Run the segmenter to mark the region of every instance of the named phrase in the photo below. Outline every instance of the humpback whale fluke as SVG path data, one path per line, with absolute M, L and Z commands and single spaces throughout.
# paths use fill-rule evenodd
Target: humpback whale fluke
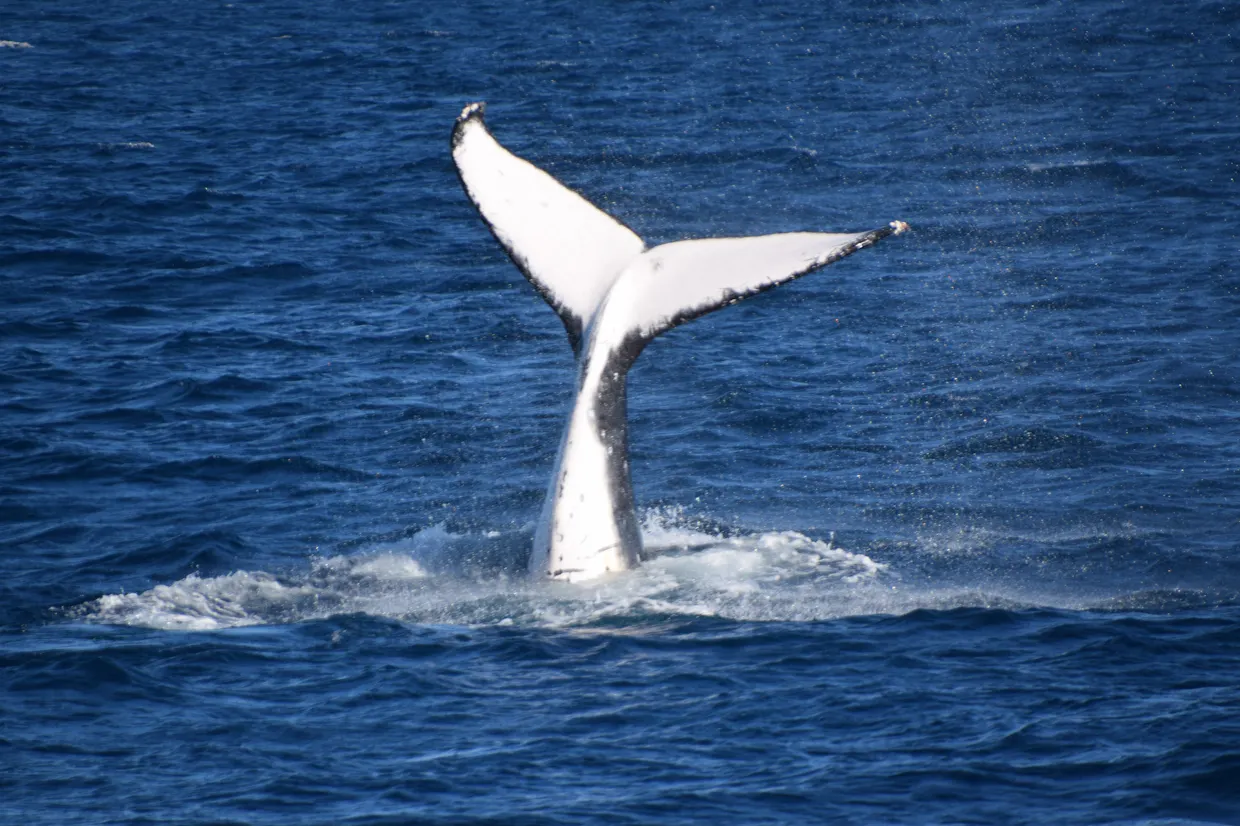
M 625 388 L 628 370 L 649 341 L 677 325 L 809 273 L 909 228 L 901 220 L 869 232 L 839 234 L 800 232 L 751 237 L 680 241 L 649 248 L 633 231 L 542 170 L 508 152 L 492 137 L 484 122 L 484 103 L 466 105 L 452 133 L 452 154 L 466 193 L 510 258 L 561 318 L 578 363 L 578 388 L 534 540 L 530 571 L 557 579 L 582 580 L 637 566 L 642 551 L 628 462 Z

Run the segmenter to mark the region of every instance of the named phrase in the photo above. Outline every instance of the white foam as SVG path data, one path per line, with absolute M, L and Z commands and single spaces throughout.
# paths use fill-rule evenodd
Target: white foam
M 98 148 L 102 151 L 107 152 L 114 152 L 122 150 L 148 150 L 156 148 L 153 143 L 146 141 L 123 141 L 125 142 L 102 143 L 98 144 Z
M 1095 610 L 1146 609 L 1168 598 L 1160 593 L 1091 586 L 1068 568 L 1022 577 L 1005 549 L 1050 546 L 1134 532 L 1132 525 L 1088 526 L 1022 534 L 980 528 L 924 534 L 910 542 L 883 545 L 893 561 L 888 564 L 793 530 L 734 535 L 672 508 L 646 511 L 642 532 L 648 556 L 641 567 L 580 584 L 528 577 L 524 565 L 530 550 L 532 526 L 506 532 L 456 533 L 436 524 L 400 540 L 378 543 L 355 554 L 313 558 L 287 572 L 241 571 L 214 577 L 194 575 L 138 593 L 111 594 L 75 607 L 68 614 L 85 621 L 173 630 L 210 631 L 244 626 L 289 624 L 357 613 L 426 625 L 553 628 L 612 633 L 639 633 L 699 617 L 751 622 L 808 622 L 869 615 L 902 615 L 919 609 L 946 610 L 961 608 Z
M 428 576 L 426 570 L 414 559 L 409 556 L 393 553 L 381 553 L 368 557 L 356 558 L 337 556 L 317 561 L 314 567 L 321 571 L 349 572 L 355 575 L 369 576 L 382 580 L 396 582 L 422 579 Z
M 540 611 L 540 620 L 549 625 L 578 625 L 626 615 L 695 616 L 750 621 L 810 621 L 866 612 L 875 591 L 882 592 L 886 567 L 861 554 L 852 553 L 791 530 L 743 537 L 722 538 L 689 534 L 698 550 L 656 556 L 639 569 L 576 588 L 581 598 L 561 601 Z
M 1056 607 L 1075 611 L 1104 604 L 1116 594 L 1067 593 L 1040 582 L 1014 582 L 979 571 L 971 561 L 1004 539 L 983 530 L 924 537 L 910 551 L 939 568 L 944 561 L 964 559 L 970 563 L 949 577 L 921 574 L 905 579 L 900 572 L 867 556 L 791 530 L 728 536 L 702 526 L 676 508 L 647 512 L 642 534 L 650 556 L 640 568 L 584 583 L 568 583 L 527 577 L 524 562 L 530 546 L 530 528 L 511 532 L 454 533 L 436 524 L 400 541 L 380 543 L 357 554 L 311 558 L 310 564 L 281 575 L 260 571 L 240 571 L 217 577 L 192 576 L 142 592 L 108 595 L 78 607 L 72 614 L 87 621 L 175 630 L 213 630 L 262 624 L 277 625 L 358 613 L 422 624 L 461 626 L 509 626 L 608 630 L 662 627 L 663 622 L 704 617 L 756 622 L 804 622 L 863 615 L 900 615 L 919 609 Z
M 875 589 L 882 591 L 886 568 L 867 557 L 790 530 L 737 537 L 720 537 L 689 526 L 677 511 L 648 514 L 644 528 L 646 543 L 659 551 L 640 568 L 579 586 L 525 577 L 520 551 L 528 551 L 529 531 L 509 534 L 456 534 L 434 525 L 401 542 L 385 544 L 356 555 L 312 559 L 308 569 L 282 577 L 261 571 L 240 571 L 217 577 L 192 576 L 142 592 L 108 595 L 81 606 L 76 614 L 91 621 L 166 629 L 201 630 L 313 620 L 344 613 L 363 613 L 421 623 L 459 625 L 509 624 L 551 627 L 585 626 L 605 619 L 652 616 L 712 617 L 768 621 L 822 619 L 863 611 Z
M 88 605 L 87 618 L 111 624 L 140 626 L 173 630 L 211 630 L 270 622 L 267 618 L 293 607 L 299 599 L 314 596 L 314 589 L 309 585 L 293 586 L 284 585 L 268 574 L 241 571 L 218 577 L 201 578 L 193 574 L 173 584 L 161 585 L 140 594 L 106 595 Z
M 1107 160 L 1077 160 L 1053 162 L 1031 162 L 1026 165 L 1027 170 L 1034 173 L 1053 170 L 1079 168 L 1108 164 Z

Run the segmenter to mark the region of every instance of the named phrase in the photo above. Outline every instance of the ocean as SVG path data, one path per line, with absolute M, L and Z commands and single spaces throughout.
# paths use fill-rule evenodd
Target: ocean
M 1160 6 L 1120 2 L 706 3 L 292 1 L 178 4 L 60 0 L 6 6 L 0 30 L 0 822 L 18 824 L 1240 824 L 1240 6 L 1203 0 Z M 462 191 L 448 151 L 452 122 L 465 104 L 483 99 L 496 138 L 623 220 L 649 242 L 808 230 L 852 233 L 907 220 L 913 230 L 773 291 L 682 326 L 650 344 L 629 375 L 631 461 L 647 557 L 640 569 L 577 585 L 528 578 L 524 567 L 576 375 L 562 325 L 495 243 Z

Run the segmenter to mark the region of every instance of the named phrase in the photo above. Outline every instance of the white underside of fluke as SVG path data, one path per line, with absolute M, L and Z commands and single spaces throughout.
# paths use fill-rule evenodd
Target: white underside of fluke
M 458 119 L 452 137 L 453 156 L 466 192 L 504 249 L 564 322 L 578 360 L 578 388 L 535 537 L 529 568 L 533 574 L 577 582 L 637 566 L 641 556 L 641 540 L 629 475 L 625 410 L 625 378 L 634 360 L 651 339 L 681 323 L 813 271 L 909 227 L 899 220 L 878 231 L 845 234 L 801 232 L 751 237 L 680 241 L 648 249 L 636 234 L 543 171 L 507 151 L 491 136 L 483 120 L 484 104 L 467 105 Z

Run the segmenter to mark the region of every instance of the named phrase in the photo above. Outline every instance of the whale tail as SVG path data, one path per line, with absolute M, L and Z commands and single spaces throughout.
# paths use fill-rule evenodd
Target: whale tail
M 536 538 L 531 568 L 563 579 L 584 579 L 635 566 L 641 551 L 629 477 L 625 425 L 624 375 L 648 341 L 679 324 L 807 274 L 909 228 L 902 221 L 861 233 L 796 232 L 752 237 L 688 240 L 648 248 L 637 234 L 544 171 L 504 149 L 485 128 L 483 103 L 473 103 L 464 108 L 452 132 L 452 154 L 464 189 L 489 228 L 514 263 L 561 318 L 580 367 L 577 401 L 567 429 Z

